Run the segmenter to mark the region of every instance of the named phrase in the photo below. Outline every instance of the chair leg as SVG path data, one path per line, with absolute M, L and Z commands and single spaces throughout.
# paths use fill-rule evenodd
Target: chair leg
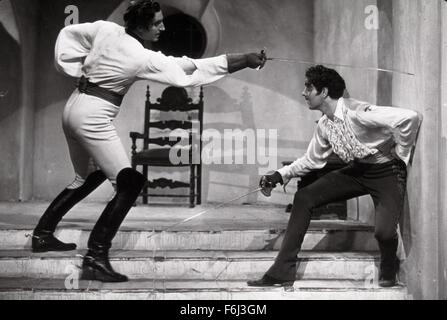
M 195 206 L 195 169 L 195 165 L 191 165 L 190 168 L 190 203 L 189 207 L 192 208 L 196 207 Z
M 201 201 L 202 185 L 201 181 L 202 177 L 202 167 L 200 163 L 197 167 L 197 176 L 196 174 L 197 180 L 197 204 L 200 205 L 201 205 Z
M 146 183 L 145 186 L 143 188 L 143 204 L 148 204 L 148 195 L 147 197 L 148 191 L 148 187 Z M 143 175 L 147 180 L 148 178 L 148 166 L 144 165 L 143 166 Z
M 131 165 L 133 170 L 137 171 L 136 168 L 137 167 L 133 162 L 132 160 L 132 165 Z M 137 197 L 134 203 L 133 202 L 133 207 L 136 207 L 137 206 L 137 202 L 138 196 Z

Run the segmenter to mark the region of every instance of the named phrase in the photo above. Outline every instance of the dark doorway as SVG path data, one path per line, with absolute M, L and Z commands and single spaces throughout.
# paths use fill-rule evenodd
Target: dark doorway
M 199 21 L 193 17 L 182 13 L 176 13 L 165 18 L 164 22 L 166 30 L 162 33 L 158 42 L 154 44 L 154 49 L 162 52 L 166 55 L 169 55 L 177 57 L 186 56 L 193 58 L 201 58 L 205 51 L 207 44 L 207 38 L 205 30 Z

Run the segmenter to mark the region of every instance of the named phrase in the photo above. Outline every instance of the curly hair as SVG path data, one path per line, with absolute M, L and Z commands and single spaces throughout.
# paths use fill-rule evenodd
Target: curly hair
M 328 95 L 333 99 L 338 99 L 343 96 L 346 86 L 344 79 L 333 69 L 327 68 L 322 65 L 311 66 L 306 72 L 307 81 L 314 86 L 319 94 L 320 94 L 324 87 L 328 89 Z
M 138 0 L 134 1 L 131 1 L 130 5 L 127 9 L 124 15 L 124 20 L 126 29 L 130 30 L 134 30 L 140 27 L 144 28 L 148 28 L 152 22 L 155 16 L 155 13 L 161 10 L 159 3 L 151 0 Z

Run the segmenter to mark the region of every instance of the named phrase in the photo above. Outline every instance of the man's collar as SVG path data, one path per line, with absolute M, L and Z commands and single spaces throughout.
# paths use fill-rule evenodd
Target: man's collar
M 127 34 L 134 38 L 135 39 L 139 42 L 140 42 L 141 45 L 144 46 L 144 40 L 135 33 L 127 28 L 125 30 Z
M 343 113 L 345 107 L 344 100 L 343 98 L 340 98 L 337 103 L 336 109 L 333 115 L 341 120 L 345 119 L 344 118 Z

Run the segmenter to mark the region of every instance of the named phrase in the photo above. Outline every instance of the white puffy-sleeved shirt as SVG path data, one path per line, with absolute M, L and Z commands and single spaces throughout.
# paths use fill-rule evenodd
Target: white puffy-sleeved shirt
M 396 156 L 408 164 L 411 156 L 411 150 L 415 142 L 418 129 L 422 120 L 418 113 L 411 110 L 400 108 L 376 106 L 352 99 L 339 98 L 333 120 L 324 115 L 319 121 L 305 155 L 289 165 L 278 170 L 282 177 L 285 184 L 289 182 L 291 178 L 303 176 L 313 170 L 320 169 L 326 165 L 327 159 L 332 153 L 336 154 L 346 163 L 356 160 L 367 163 L 384 163 L 392 160 Z
M 181 87 L 205 85 L 218 80 L 228 74 L 228 63 L 225 55 L 204 59 L 176 58 L 146 49 L 138 40 L 126 33 L 125 28 L 112 22 L 98 21 L 93 23 L 86 23 L 68 26 L 62 29 L 57 38 L 55 49 L 55 65 L 58 70 L 72 77 L 79 77 L 83 75 L 91 81 L 108 90 L 124 95 L 135 81 L 144 79 Z M 198 68 L 191 74 L 186 74 L 181 65 L 192 63 Z

